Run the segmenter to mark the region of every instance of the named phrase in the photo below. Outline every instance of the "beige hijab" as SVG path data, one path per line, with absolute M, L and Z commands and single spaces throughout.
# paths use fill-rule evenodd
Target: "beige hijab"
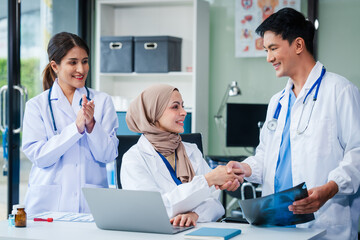
M 161 117 L 168 105 L 173 91 L 178 90 L 178 89 L 166 84 L 156 84 L 144 90 L 130 105 L 126 115 L 126 121 L 130 130 L 135 132 L 142 133 L 159 153 L 166 157 L 172 154 L 176 151 L 178 159 L 177 160 L 177 166 L 176 173 L 181 182 L 190 182 L 195 175 L 193 168 L 183 145 L 179 134 L 160 130 L 155 124 L 157 120 Z

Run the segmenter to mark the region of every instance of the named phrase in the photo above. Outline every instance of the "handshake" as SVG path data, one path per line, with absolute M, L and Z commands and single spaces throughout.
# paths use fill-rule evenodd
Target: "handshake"
M 234 161 L 230 161 L 226 166 L 219 165 L 214 169 L 210 172 L 205 175 L 207 181 L 209 186 L 214 186 L 218 189 L 231 191 L 235 191 L 240 185 L 244 181 L 244 177 L 249 177 L 251 174 L 251 169 L 249 165 L 245 163 L 242 163 Z

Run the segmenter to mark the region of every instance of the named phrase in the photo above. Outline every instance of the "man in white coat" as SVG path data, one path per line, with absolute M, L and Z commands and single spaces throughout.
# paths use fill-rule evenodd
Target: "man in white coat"
M 289 77 L 286 87 L 271 98 L 268 109 L 266 121 L 260 135 L 260 143 L 256 150 L 256 155 L 248 158 L 243 163 L 233 162 L 228 163 L 228 170 L 235 168 L 241 168 L 246 180 L 262 184 L 263 196 L 287 189 L 304 181 L 308 188 L 308 197 L 294 202 L 288 209 L 295 214 L 315 213 L 315 220 L 305 224 L 298 225 L 298 227 L 307 227 L 322 228 L 328 230 L 323 239 L 357 239 L 360 208 L 360 195 L 359 191 L 360 179 L 360 96 L 358 88 L 342 76 L 327 71 L 321 63 L 314 60 L 313 49 L 314 26 L 311 22 L 306 20 L 302 14 L 290 8 L 285 8 L 270 16 L 256 29 L 257 33 L 263 37 L 264 48 L 267 53 L 267 61 L 272 64 L 276 72 L 277 77 Z

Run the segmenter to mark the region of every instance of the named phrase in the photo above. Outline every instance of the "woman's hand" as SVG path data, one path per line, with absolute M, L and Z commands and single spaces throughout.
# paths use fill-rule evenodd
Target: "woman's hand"
M 228 168 L 225 166 L 220 166 L 222 165 L 218 166 L 213 170 L 205 175 L 205 177 L 207 181 L 209 186 L 215 185 L 216 186 L 221 186 L 227 183 L 231 182 L 230 186 L 234 187 L 235 186 L 239 187 L 239 182 L 243 182 L 242 169 L 236 168 L 231 169 L 231 171 L 228 171 Z
M 187 212 L 189 213 L 180 214 L 171 219 L 170 218 L 170 223 L 171 223 L 175 226 L 181 226 L 179 227 L 187 226 L 185 227 L 192 226 L 190 225 L 196 226 L 196 223 L 199 217 L 195 212 Z
M 77 117 L 75 123 L 77 127 L 79 133 L 84 133 L 85 129 L 85 124 L 86 122 L 84 113 L 83 108 L 81 108 L 77 115 Z M 84 103 L 84 97 L 85 95 L 82 96 L 83 100 L 83 105 Z M 87 100 L 85 96 L 86 102 Z
M 217 190 L 218 189 L 231 191 L 235 191 L 240 185 L 240 183 L 243 183 L 244 179 L 244 177 L 248 177 L 250 176 L 252 172 L 250 167 L 249 165 L 245 163 L 241 163 L 236 161 L 231 161 L 226 165 L 227 171 L 228 173 L 235 172 L 238 177 L 238 178 L 233 181 L 229 181 L 225 183 L 222 185 L 216 185 Z M 240 181 L 239 179 L 240 177 Z
M 94 115 L 94 107 L 95 109 L 94 100 L 88 101 L 85 95 L 83 95 L 82 98 L 82 107 L 77 116 L 76 123 L 79 133 L 83 133 L 86 127 L 87 132 L 90 133 L 91 133 L 95 124 Z
M 85 95 L 83 95 L 82 98 L 83 98 L 82 107 L 83 112 L 85 119 L 85 126 L 88 133 L 91 133 L 95 124 L 94 115 L 94 107 L 95 109 L 94 100 L 88 101 Z

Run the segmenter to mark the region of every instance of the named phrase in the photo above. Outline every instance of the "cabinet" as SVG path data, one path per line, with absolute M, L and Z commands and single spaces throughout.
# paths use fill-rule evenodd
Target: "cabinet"
M 203 134 L 204 149 L 207 150 L 208 116 L 209 48 L 209 3 L 202 0 L 96 0 L 95 57 L 95 65 L 92 69 L 94 78 L 93 83 L 96 90 L 102 91 L 114 96 L 120 96 L 130 102 L 147 87 L 155 83 L 166 83 L 178 88 L 183 97 L 185 107 L 192 113 L 191 122 L 192 132 L 199 132 Z M 100 36 L 160 36 L 168 35 L 182 38 L 181 72 L 157 73 L 100 73 Z M 118 111 L 125 111 L 116 106 Z

